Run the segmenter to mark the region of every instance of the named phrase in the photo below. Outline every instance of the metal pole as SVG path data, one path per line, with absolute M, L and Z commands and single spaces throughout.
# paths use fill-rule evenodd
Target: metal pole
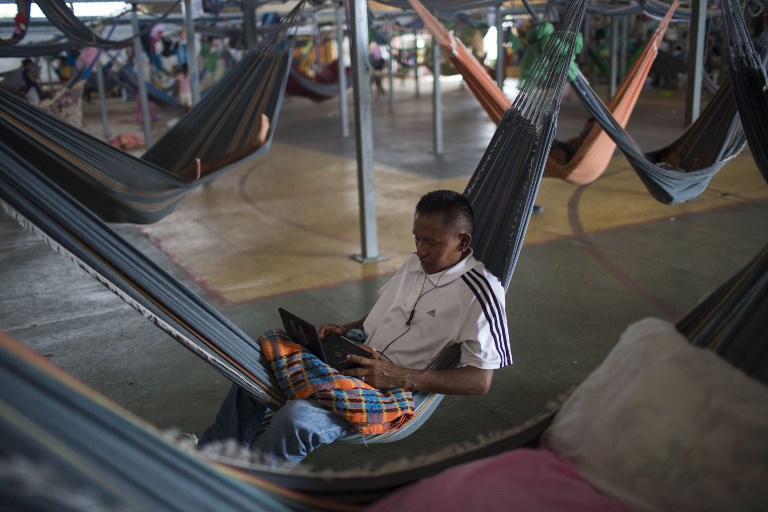
M 319 15 L 317 10 L 312 10 L 312 28 L 313 32 L 312 36 L 314 59 L 314 64 L 316 70 L 320 64 L 321 56 L 321 52 L 320 43 L 321 45 L 319 26 Z
M 701 92 L 704 64 L 704 53 L 706 18 L 706 2 L 692 2 L 691 11 L 691 23 L 689 31 L 689 49 L 687 79 L 687 90 L 685 120 L 685 126 L 689 125 L 700 116 Z
M 589 17 L 584 15 L 583 22 L 582 32 L 583 36 L 583 40 L 582 57 L 586 57 L 588 60 L 588 48 L 591 43 Z M 588 77 L 591 82 L 596 82 L 595 65 L 590 65 L 588 69 L 590 70 L 589 77 Z
M 609 89 L 609 97 L 613 97 L 615 95 L 617 87 L 617 72 L 618 65 L 617 61 L 618 45 L 618 20 L 616 16 L 611 17 L 611 34 L 610 57 L 610 66 Z
M 418 43 L 419 41 L 419 37 L 418 32 L 415 32 L 415 65 L 414 69 L 415 89 L 415 97 L 418 98 L 420 97 L 419 69 L 419 64 L 418 59 L 419 55 L 419 47 Z
M 392 23 L 390 20 L 388 33 L 389 37 L 388 49 L 389 53 L 389 57 L 387 65 L 388 91 L 388 108 L 390 112 L 394 112 L 394 85 L 393 62 L 392 39 L 393 36 Z
M 621 40 L 619 59 L 620 65 L 619 70 L 619 74 L 622 78 L 626 75 L 627 58 L 628 20 L 626 16 L 621 16 L 620 20 L 621 34 Z
M 132 26 L 134 37 L 134 65 L 136 70 L 139 93 L 139 98 L 143 122 L 145 142 L 145 147 L 150 147 L 152 144 L 152 132 L 150 122 L 150 116 L 147 95 L 142 54 L 142 48 L 139 35 L 140 31 L 136 4 L 132 4 Z
M 256 28 L 257 19 L 256 12 L 255 0 L 243 0 L 243 20 L 246 48 L 251 49 L 257 45 Z
M 351 52 L 352 58 L 356 128 L 356 145 L 361 236 L 361 254 L 352 257 L 362 263 L 384 259 L 378 254 L 373 148 L 372 118 L 371 107 L 372 98 L 371 83 L 371 68 L 368 61 L 368 25 L 366 0 L 353 0 L 349 2 L 351 27 Z
M 99 103 L 102 123 L 103 131 L 103 137 L 107 142 L 110 138 L 110 134 L 108 118 L 105 100 L 106 100 L 106 96 L 103 69 L 101 62 L 97 63 L 97 64 L 97 84 L 99 96 Z
M 434 77 L 433 86 L 433 143 L 434 153 L 438 155 L 443 153 L 443 129 L 442 106 L 442 100 L 440 79 L 441 65 L 441 58 L 440 46 L 433 37 L 433 73 Z
M 504 53 L 503 29 L 502 22 L 503 18 L 501 12 L 501 4 L 497 4 L 495 14 L 497 41 L 496 77 L 496 81 L 499 88 L 503 90 L 504 78 L 505 80 Z
M 401 76 L 401 86 L 405 83 L 408 73 L 406 65 L 407 63 L 407 51 L 405 45 L 405 41 L 404 34 L 401 32 L 399 40 L 399 53 L 398 51 L 399 58 L 399 62 L 398 67 L 402 66 L 404 68 L 400 70 Z
M 192 94 L 192 99 L 193 105 L 200 101 L 200 92 L 199 73 L 197 59 L 197 53 L 195 41 L 193 14 L 191 6 L 191 0 L 184 0 L 185 18 L 185 30 L 187 46 L 187 60 L 189 69 Z
M 345 26 L 339 2 L 335 8 L 335 14 L 337 30 L 338 61 L 339 77 L 339 102 L 341 122 L 342 138 L 349 138 L 349 127 L 347 97 L 347 80 L 345 56 L 344 52 Z
M 54 82 L 53 78 L 54 74 L 52 70 L 51 60 L 47 60 L 46 65 L 47 63 L 47 71 L 49 88 L 49 94 L 51 98 L 55 95 L 54 88 Z

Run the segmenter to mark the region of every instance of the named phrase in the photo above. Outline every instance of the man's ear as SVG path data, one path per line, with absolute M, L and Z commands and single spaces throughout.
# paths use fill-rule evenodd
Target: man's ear
M 466 251 L 469 247 L 471 243 L 471 239 L 472 239 L 471 235 L 467 233 L 463 233 L 460 235 L 461 243 L 461 247 L 463 251 Z

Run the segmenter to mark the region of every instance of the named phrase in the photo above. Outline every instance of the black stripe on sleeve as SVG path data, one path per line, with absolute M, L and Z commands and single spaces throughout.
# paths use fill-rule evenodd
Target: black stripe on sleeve
M 494 344 L 501 362 L 501 366 L 505 366 L 511 363 L 511 353 L 507 330 L 505 326 L 504 309 L 493 292 L 491 284 L 483 274 L 474 269 L 461 277 L 479 301 L 487 321 L 490 327 L 491 334 L 494 340 Z

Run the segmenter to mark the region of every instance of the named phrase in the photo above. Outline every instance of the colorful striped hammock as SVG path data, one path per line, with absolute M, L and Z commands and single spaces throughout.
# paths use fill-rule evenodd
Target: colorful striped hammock
M 278 408 L 285 398 L 265 365 L 257 344 L 217 311 L 179 283 L 106 226 L 93 212 L 55 183 L 55 177 L 35 158 L 4 138 L 0 142 L 0 197 L 6 209 L 26 227 L 39 233 L 58 251 L 67 255 L 174 338 L 270 408 Z M 563 23 L 544 51 L 549 67 L 538 66 L 498 130 L 470 182 L 468 193 L 475 209 L 477 226 L 488 226 L 476 233 L 475 250 L 487 258 L 486 266 L 507 286 L 520 250 L 556 120 L 565 71 L 586 0 L 578 0 L 566 14 L 569 23 Z M 395 432 L 402 436 L 420 423 L 413 421 Z M 431 395 L 421 403 L 437 404 L 440 395 Z M 417 418 L 427 418 L 428 412 L 417 412 Z M 445 364 L 456 364 L 447 353 Z
M 181 453 L 113 410 L 79 397 L 82 391 L 35 372 L 38 362 L 17 364 L 13 349 L 3 350 L 0 392 L 3 442 L 42 457 L 55 453 L 51 461 L 57 471 L 78 480 L 98 494 L 105 491 L 109 501 L 145 508 L 168 506 L 169 495 L 181 509 L 186 498 L 199 500 L 198 504 L 223 502 L 216 510 L 243 508 L 244 499 L 264 508 L 337 509 L 345 506 L 298 494 L 289 489 L 350 501 L 367 502 L 388 490 L 463 461 L 535 441 L 551 416 L 550 412 L 482 447 L 464 450 L 437 461 L 386 474 L 342 476 L 335 478 L 283 473 L 229 460 L 225 473 L 236 478 L 217 486 L 226 477 L 197 459 Z M 252 340 L 219 313 L 180 284 L 108 228 L 95 215 L 50 181 L 27 157 L 2 139 L 0 143 L 0 197 L 6 210 L 28 228 L 40 233 L 55 249 L 67 255 L 159 326 L 266 405 L 277 406 L 284 400 Z M 585 3 L 574 2 L 545 56 L 552 69 L 542 66 L 533 75 L 503 120 L 467 189 L 479 214 L 478 224 L 489 225 L 479 246 L 488 250 L 500 276 L 505 276 L 507 286 L 522 240 L 553 133 L 569 55 L 567 49 L 581 21 Z M 728 286 L 739 285 L 737 293 L 726 289 L 685 321 L 683 332 L 723 323 L 724 318 L 713 311 L 724 299 L 733 311 L 764 311 L 768 294 L 767 249 Z M 764 315 L 738 315 L 717 344 L 721 351 L 754 333 Z M 140 471 L 124 471 L 135 461 Z M 246 489 L 242 481 L 259 487 Z
M 174 443 L 171 439 L 89 389 L 4 333 L 0 333 L 0 454 L 3 477 L 0 482 L 5 503 L 13 509 L 74 510 L 68 500 L 84 496 L 99 509 L 266 510 L 354 510 L 398 488 L 457 465 L 537 443 L 540 435 L 551 422 L 554 410 L 532 418 L 530 422 L 473 446 L 458 447 L 430 460 L 408 461 L 388 469 L 316 474 L 298 471 L 287 472 L 262 466 L 236 450 L 229 454 L 200 453 Z M 768 308 L 768 245 L 748 264 L 676 324 L 679 331 L 694 344 L 712 350 L 762 382 L 768 384 L 768 347 L 763 341 Z

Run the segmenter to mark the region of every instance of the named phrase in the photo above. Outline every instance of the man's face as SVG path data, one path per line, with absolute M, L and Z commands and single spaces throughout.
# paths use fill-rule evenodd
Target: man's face
M 461 234 L 457 227 L 448 226 L 444 224 L 441 217 L 436 215 L 421 215 L 415 214 L 413 224 L 413 232 L 417 255 L 425 272 L 431 274 L 446 270 L 460 261 L 463 255 Z

